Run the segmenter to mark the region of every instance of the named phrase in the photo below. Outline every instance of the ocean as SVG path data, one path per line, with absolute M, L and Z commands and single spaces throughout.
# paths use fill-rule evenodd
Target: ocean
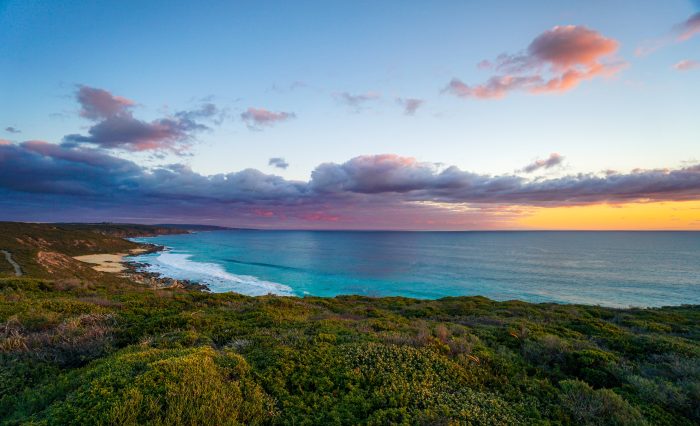
M 284 295 L 329 297 L 339 295 L 396 296 L 432 299 L 450 296 L 483 296 L 497 300 L 521 300 L 529 302 L 575 303 L 617 307 L 640 307 L 691 304 L 700 304 L 700 232 L 429 232 L 285 231 L 228 230 L 133 239 L 167 246 L 167 251 L 134 257 L 135 261 L 148 264 L 147 270 L 175 278 L 195 280 L 208 285 L 213 292 L 232 291 L 249 295 L 279 294 Z

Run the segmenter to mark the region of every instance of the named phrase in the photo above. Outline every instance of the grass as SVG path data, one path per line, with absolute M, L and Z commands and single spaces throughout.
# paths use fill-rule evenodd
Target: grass
M 149 289 L 99 273 L 91 278 L 51 278 L 41 274 L 0 279 L 0 423 L 7 424 L 543 424 L 691 425 L 700 423 L 700 306 L 685 306 L 648 309 L 613 309 L 592 306 L 495 302 L 482 297 L 462 297 L 427 300 L 349 296 L 332 298 L 250 297 L 233 294 L 210 294 L 180 289 Z M 77 235 L 70 229 L 59 244 L 44 238 L 57 253 Z

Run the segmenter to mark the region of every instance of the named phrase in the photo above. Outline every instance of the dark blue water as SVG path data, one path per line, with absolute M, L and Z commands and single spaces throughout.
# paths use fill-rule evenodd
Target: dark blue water
M 437 298 L 446 296 L 481 295 L 498 300 L 518 299 L 533 302 L 554 302 L 596 304 L 608 306 L 650 306 L 700 304 L 700 232 L 379 232 L 305 231 L 245 231 L 235 230 L 144 238 L 139 240 L 165 245 L 170 251 L 137 257 L 137 261 L 148 262 L 152 271 L 176 278 L 197 280 L 208 284 L 212 291 L 233 291 L 253 295 L 272 293 L 296 295 L 333 296 L 343 294 Z

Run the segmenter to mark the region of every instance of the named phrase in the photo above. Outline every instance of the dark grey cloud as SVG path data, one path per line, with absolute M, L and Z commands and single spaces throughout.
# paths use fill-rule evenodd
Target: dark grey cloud
M 192 141 L 196 133 L 210 129 L 201 120 L 221 118 L 221 112 L 213 103 L 207 103 L 194 110 L 176 112 L 170 116 L 157 119 L 149 122 L 135 118 L 132 109 L 135 103 L 128 99 L 113 95 L 106 90 L 84 86 L 79 86 L 75 96 L 81 107 L 80 116 L 96 122 L 88 131 L 88 135 L 72 134 L 64 136 L 64 142 L 68 147 L 85 144 L 108 149 L 120 149 L 128 151 L 168 151 L 182 153 Z
M 560 165 L 564 161 L 564 157 L 557 153 L 552 153 L 548 158 L 544 159 L 538 159 L 529 164 L 521 170 L 526 173 L 531 173 L 538 170 L 543 169 L 549 169 L 556 166 Z
M 21 130 L 18 129 L 12 126 L 9 126 L 5 128 L 5 130 L 6 132 L 16 134 L 21 133 Z
M 41 141 L 28 141 L 17 145 L 13 144 L 0 145 L 0 187 L 6 190 L 34 193 L 41 193 L 65 195 L 88 195 L 109 197 L 109 191 L 119 191 L 133 186 L 132 184 L 142 173 L 142 168 L 131 162 L 113 157 L 93 149 L 71 149 Z
M 290 164 L 283 159 L 285 158 L 277 157 L 269 158 L 268 165 L 276 167 L 276 168 L 287 169 L 289 165 Z
M 613 174 L 600 176 L 596 174 L 580 174 L 545 180 L 530 180 L 514 175 L 482 175 L 460 170 L 454 166 L 441 169 L 436 164 L 418 162 L 412 159 L 393 155 L 357 157 L 343 164 L 327 163 L 317 167 L 309 184 L 314 192 L 326 194 L 381 194 L 405 201 L 428 201 L 452 203 L 494 203 L 532 205 L 569 205 L 608 202 L 624 202 L 636 200 L 686 200 L 700 198 L 700 165 L 673 170 L 641 170 L 626 174 Z
M 38 141 L 30 141 L 19 144 L 0 143 L 0 211 L 21 212 L 21 206 L 26 206 L 26 217 L 37 217 L 36 209 L 43 209 L 47 218 L 58 205 L 69 216 L 71 207 L 82 208 L 88 207 L 99 216 L 132 210 L 151 217 L 211 217 L 221 221 L 245 218 L 251 222 L 271 217 L 297 224 L 318 221 L 334 223 L 342 217 L 369 218 L 378 214 L 420 221 L 427 212 L 453 214 L 432 205 L 439 204 L 475 206 L 489 211 L 507 206 L 556 206 L 643 201 L 675 201 L 700 199 L 700 165 L 674 169 L 637 170 L 630 173 L 577 174 L 553 179 L 530 180 L 516 175 L 483 175 L 394 155 L 360 156 L 343 163 L 324 163 L 315 168 L 309 182 L 289 180 L 253 169 L 206 176 L 178 164 L 147 169 L 130 161 L 110 156 L 99 150 L 82 147 L 69 147 Z

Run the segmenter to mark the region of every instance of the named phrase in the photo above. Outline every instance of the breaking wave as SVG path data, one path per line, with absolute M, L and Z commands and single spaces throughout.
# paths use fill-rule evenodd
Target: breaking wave
M 134 257 L 134 261 L 147 264 L 146 271 L 177 279 L 186 279 L 206 284 L 212 292 L 234 292 L 246 295 L 257 296 L 269 294 L 286 295 L 292 295 L 292 289 L 288 286 L 283 284 L 261 280 L 253 276 L 237 275 L 226 271 L 221 265 L 214 263 L 193 261 L 190 254 L 163 251 L 156 254 Z

